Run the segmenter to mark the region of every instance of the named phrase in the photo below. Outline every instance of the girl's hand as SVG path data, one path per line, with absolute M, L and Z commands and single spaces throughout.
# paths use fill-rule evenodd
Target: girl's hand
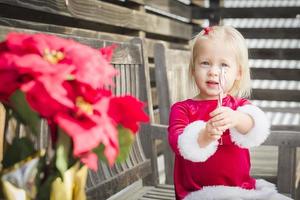
M 223 132 L 228 129 L 231 128 L 236 127 L 238 123 L 238 120 L 239 116 L 237 111 L 235 111 L 228 107 L 219 107 L 210 113 L 210 115 L 211 119 L 209 121 L 215 129 L 216 129 Z
M 205 147 L 210 144 L 210 143 L 219 139 L 220 139 L 223 133 L 222 131 L 218 130 L 212 126 L 211 122 L 209 120 L 206 124 L 206 126 L 202 131 L 198 138 L 198 143 L 200 146 L 201 147 Z

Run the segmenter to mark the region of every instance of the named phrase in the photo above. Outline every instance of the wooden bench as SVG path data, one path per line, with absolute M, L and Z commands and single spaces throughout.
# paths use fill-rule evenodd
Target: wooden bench
M 156 195 L 161 199 L 174 199 L 175 196 L 173 186 L 163 185 L 158 185 L 153 174 L 158 174 L 154 165 L 156 162 L 153 158 L 155 153 L 152 152 L 154 146 L 152 141 L 152 137 L 148 132 L 150 125 L 145 124 L 141 128 L 132 147 L 129 156 L 125 162 L 116 164 L 110 168 L 105 162 L 99 162 L 99 169 L 97 172 L 89 171 L 86 189 L 88 199 L 134 199 L 153 199 Z M 73 39 L 96 48 L 99 48 L 114 43 L 118 46 L 114 53 L 112 60 L 112 64 L 119 70 L 120 75 L 115 78 L 115 82 L 116 86 L 113 92 L 118 95 L 129 93 L 137 97 L 142 101 L 147 102 L 147 86 L 148 82 L 147 63 L 145 49 L 141 40 L 136 38 L 128 42 L 121 42 L 109 41 L 101 39 L 82 37 L 78 37 L 59 33 L 55 33 L 56 35 Z M 24 126 L 13 119 L 5 121 L 5 135 L 7 136 L 13 132 L 16 137 L 26 133 Z M 48 131 L 46 123 L 42 123 L 39 138 L 36 138 L 36 148 L 41 148 L 47 146 L 48 136 Z M 0 26 L 0 40 L 3 40 L 8 32 L 28 32 L 32 33 L 37 32 L 29 28 L 23 29 L 12 27 Z M 1 116 L 3 117 L 3 111 Z
M 259 148 L 251 150 L 252 157 L 252 166 L 255 170 L 250 171 L 255 178 L 264 178 L 276 184 L 279 192 L 290 195 L 295 198 L 296 193 L 295 186 L 296 152 L 297 147 L 300 147 L 300 126 L 287 124 L 283 125 L 276 125 L 272 124 L 272 133 L 265 142 L 262 147 L 264 149 L 259 149 Z M 195 93 L 194 91 L 190 91 L 190 84 L 187 78 L 188 77 L 189 51 L 168 49 L 162 44 L 159 43 L 154 46 L 154 54 L 156 91 L 152 91 L 154 105 L 156 101 L 154 97 L 157 97 L 157 102 L 159 109 L 159 114 L 160 124 L 168 125 L 168 122 L 170 107 L 174 102 L 193 97 Z M 299 98 L 288 96 L 281 97 L 284 95 L 292 95 L 294 91 L 288 93 L 287 91 L 254 89 L 252 99 L 282 100 L 291 101 L 292 99 L 300 102 Z M 164 158 L 166 167 L 165 171 L 167 184 L 173 182 L 172 170 L 173 156 L 170 150 L 164 152 Z M 269 107 L 265 108 L 261 108 L 269 112 L 278 112 L 282 114 L 299 114 L 300 112 L 298 108 L 281 108 L 277 107 L 273 108 Z M 263 78 L 261 74 L 254 73 L 254 79 L 259 76 L 259 80 Z M 277 163 L 277 170 L 272 168 L 273 167 L 270 163 L 276 166 Z M 276 73 L 276 69 L 272 69 L 271 74 Z M 270 155 L 273 156 L 269 158 L 264 157 L 266 155 Z M 270 146 L 276 146 L 270 150 Z M 263 94 L 267 95 L 265 98 Z M 270 172 L 265 176 L 268 171 Z M 263 169 L 259 171 L 262 167 Z

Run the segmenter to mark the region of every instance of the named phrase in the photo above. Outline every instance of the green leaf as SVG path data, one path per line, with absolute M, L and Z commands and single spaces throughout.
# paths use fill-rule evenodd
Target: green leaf
M 99 159 L 105 162 L 108 162 L 104 154 L 104 150 L 105 148 L 103 144 L 100 144 L 100 146 L 96 148 L 93 149 L 93 152 L 96 153 Z
M 4 168 L 6 168 L 12 166 L 16 163 L 21 161 L 30 156 L 34 154 L 35 152 L 33 143 L 27 138 L 14 138 L 12 145 L 9 145 L 6 150 L 4 156 L 3 162 L 2 163 Z
M 118 129 L 119 133 L 118 135 L 119 141 L 119 145 L 120 151 L 116 161 L 118 162 L 122 162 L 126 160 L 126 159 L 129 154 L 131 146 L 134 140 L 134 136 L 131 130 L 123 127 L 121 126 L 119 126 Z
M 68 168 L 68 159 L 71 146 L 71 142 L 69 136 L 68 136 L 60 129 L 59 128 L 58 135 L 58 140 L 56 150 L 56 160 L 55 164 L 57 169 L 58 169 L 62 176 L 62 178 L 64 173 Z
M 10 99 L 11 105 L 12 103 L 13 109 L 14 111 L 17 116 L 16 117 L 20 119 L 23 123 L 29 126 L 32 131 L 35 135 L 38 135 L 40 131 L 40 122 L 41 120 L 38 113 L 31 109 L 31 108 L 26 100 L 25 96 L 23 92 L 19 90 L 17 90 L 11 95 Z
M 116 162 L 121 162 L 125 161 L 128 156 L 132 144 L 134 140 L 134 136 L 131 130 L 123 127 L 122 126 L 118 126 L 118 130 L 119 148 L 120 149 L 119 154 L 116 160 Z M 105 157 L 104 152 L 105 146 L 102 144 L 101 143 L 99 147 L 93 149 L 93 152 L 97 154 L 98 158 L 103 161 L 107 162 L 107 158 Z

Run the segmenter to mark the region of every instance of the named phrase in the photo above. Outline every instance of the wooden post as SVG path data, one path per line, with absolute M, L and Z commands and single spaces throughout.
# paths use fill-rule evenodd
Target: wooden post
M 295 176 L 296 166 L 295 168 L 296 162 L 295 164 L 296 156 L 296 148 L 294 147 L 279 146 L 278 153 L 278 171 L 282 172 L 286 172 L 284 173 L 278 173 L 278 183 L 277 181 L 278 192 L 292 194 L 292 197 L 294 197 L 295 187 L 294 189 Z

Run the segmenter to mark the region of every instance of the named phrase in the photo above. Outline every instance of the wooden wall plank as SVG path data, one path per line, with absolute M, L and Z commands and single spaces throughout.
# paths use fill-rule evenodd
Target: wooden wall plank
M 251 99 L 258 100 L 265 100 L 288 101 L 295 101 L 299 102 L 300 100 L 300 94 L 299 90 L 289 90 L 271 89 L 253 89 L 252 92 Z
M 294 80 L 299 81 L 300 79 L 300 69 L 289 69 L 271 68 L 251 68 L 251 79 L 255 79 L 272 80 Z
M 70 17 L 73 17 L 93 22 L 127 28 L 135 30 L 140 30 L 151 33 L 164 35 L 177 38 L 186 39 L 190 39 L 192 35 L 192 25 L 187 24 L 168 19 L 154 15 L 130 9 L 120 6 L 100 1 L 92 0 L 80 1 L 82 0 L 68 0 L 68 4 L 65 5 L 65 0 L 47 0 L 43 1 L 33 0 L 2 0 L 3 3 L 10 5 L 19 6 L 32 9 Z
M 192 10 L 191 6 L 186 5 L 175 0 L 163 0 L 165 1 L 157 0 L 145 0 L 145 4 L 146 6 L 151 8 L 157 9 L 157 11 L 153 10 L 151 10 L 160 14 L 169 16 L 175 18 L 176 16 L 178 17 L 185 18 L 181 20 L 186 20 L 186 22 L 190 22 L 191 20 L 192 14 Z M 166 14 L 162 13 L 165 12 L 166 12 Z M 164 12 L 159 12 L 162 11 Z
M 36 22 L 25 20 L 21 20 L 4 17 L 0 17 L 0 25 L 13 27 L 27 29 L 32 29 L 38 31 L 55 33 L 59 33 L 69 35 L 73 35 L 82 37 L 95 38 L 103 40 L 105 40 L 123 42 L 128 41 L 134 37 L 131 36 L 118 34 L 91 30 L 66 26 L 57 25 L 45 23 Z
M 128 1 L 133 2 L 141 5 L 145 5 L 145 0 L 130 0 Z
M 249 7 L 227 8 L 203 8 L 194 6 L 193 9 L 193 13 L 192 18 L 197 19 L 206 19 L 210 17 L 211 13 L 219 13 L 221 18 L 292 18 L 296 17 L 296 15 L 300 13 L 300 7 L 271 7 L 273 8 L 267 7 Z
M 278 48 L 253 48 L 249 49 L 249 58 L 254 59 L 273 59 L 292 60 L 298 60 L 300 59 L 299 54 L 300 56 L 300 49 L 294 48 L 295 49 L 285 48 L 280 49 Z
M 282 38 L 285 39 L 299 39 L 300 37 L 300 28 L 238 28 L 238 29 L 242 34 L 245 38 L 251 38 L 270 39 Z

